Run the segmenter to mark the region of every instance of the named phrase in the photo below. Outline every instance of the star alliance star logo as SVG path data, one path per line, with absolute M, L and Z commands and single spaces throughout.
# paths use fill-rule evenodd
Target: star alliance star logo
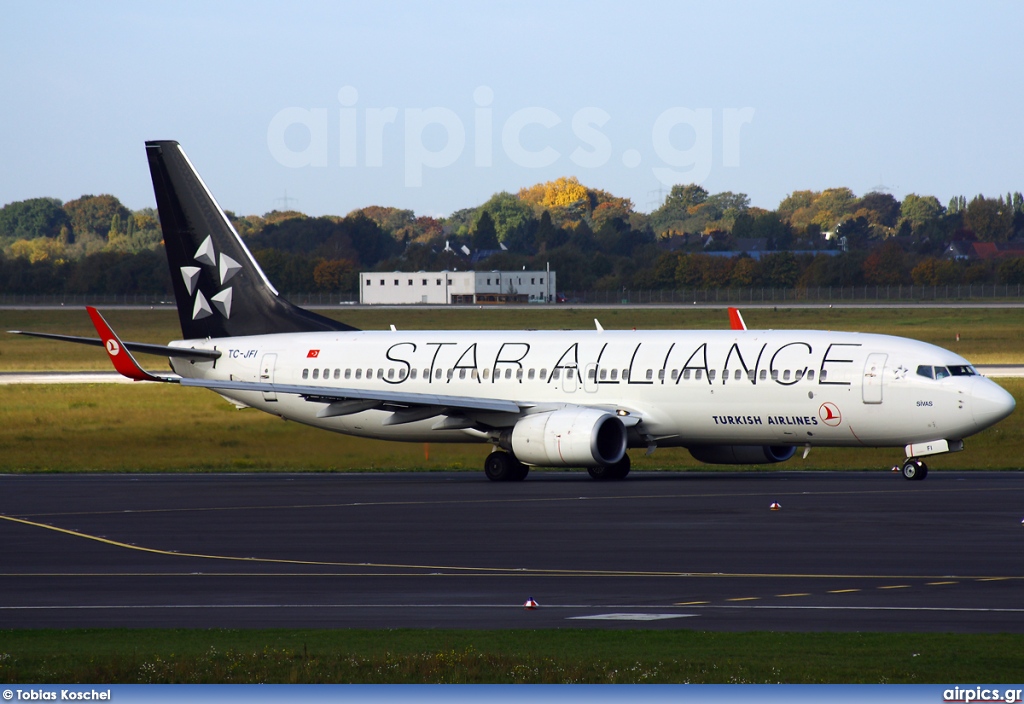
M 190 296 L 195 295 L 192 317 L 193 320 L 199 320 L 213 315 L 214 307 L 225 319 L 230 319 L 232 300 L 232 288 L 227 286 L 207 300 L 202 291 L 197 289 L 201 268 L 197 266 L 182 266 L 180 270 L 186 287 Z M 219 256 L 219 263 L 212 241 L 212 236 L 208 235 L 195 253 L 194 258 L 197 263 L 207 266 L 215 266 L 218 270 L 220 284 L 222 288 L 243 266 L 222 252 Z

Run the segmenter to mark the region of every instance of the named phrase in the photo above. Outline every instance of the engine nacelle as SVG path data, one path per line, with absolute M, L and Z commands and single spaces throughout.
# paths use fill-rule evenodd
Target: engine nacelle
M 627 439 L 626 429 L 620 419 L 611 413 L 591 408 L 571 408 L 527 416 L 517 422 L 511 433 L 511 449 L 516 458 L 527 464 L 541 466 L 591 467 L 615 464 L 621 460 L 626 451 Z
M 691 455 L 699 461 L 710 464 L 763 464 L 783 462 L 790 459 L 796 452 L 796 446 L 766 446 L 724 445 L 720 446 L 696 446 L 688 448 Z

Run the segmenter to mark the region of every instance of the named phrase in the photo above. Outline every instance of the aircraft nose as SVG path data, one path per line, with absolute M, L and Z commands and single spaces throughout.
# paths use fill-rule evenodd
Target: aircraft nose
M 986 428 L 1008 416 L 1015 408 L 1015 400 L 1012 395 L 995 383 L 987 379 L 978 379 L 973 388 L 971 408 L 973 417 L 978 430 Z

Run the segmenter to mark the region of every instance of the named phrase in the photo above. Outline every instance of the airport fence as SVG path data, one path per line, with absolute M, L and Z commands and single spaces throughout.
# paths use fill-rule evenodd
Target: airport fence
M 844 302 L 849 303 L 864 303 L 898 301 L 922 303 L 968 301 L 972 302 L 999 301 L 1024 302 L 1024 284 L 963 284 L 956 285 L 922 286 L 901 285 L 879 286 L 786 288 L 760 287 L 703 289 L 699 288 L 639 290 L 635 289 L 578 291 L 568 290 L 558 294 L 559 304 L 619 305 L 752 304 L 816 303 Z M 166 294 L 0 294 L 0 306 L 174 306 L 173 299 Z M 291 293 L 284 296 L 298 306 L 326 307 L 358 304 L 358 297 L 348 293 Z

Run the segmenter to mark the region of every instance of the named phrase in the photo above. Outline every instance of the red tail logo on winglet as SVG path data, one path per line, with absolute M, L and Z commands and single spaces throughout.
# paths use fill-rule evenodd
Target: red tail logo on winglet
M 102 341 L 110 359 L 117 371 L 124 376 L 137 381 L 165 381 L 144 371 L 119 339 L 99 312 L 93 307 L 87 305 L 87 311 Z

